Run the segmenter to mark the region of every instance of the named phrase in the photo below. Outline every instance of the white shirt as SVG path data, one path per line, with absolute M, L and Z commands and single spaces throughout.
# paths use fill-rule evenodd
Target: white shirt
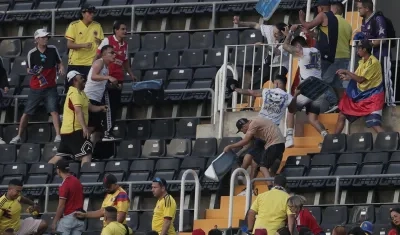
M 260 111 L 259 114 L 260 117 L 266 118 L 270 120 L 277 125 L 279 125 L 281 121 L 281 120 L 285 114 L 286 109 L 292 101 L 293 97 L 292 95 L 279 88 L 275 88 L 273 89 L 263 89 L 262 94 L 262 106 Z
M 91 68 L 88 74 L 88 75 L 84 91 L 89 99 L 99 102 L 101 102 L 103 97 L 106 85 L 108 81 L 109 80 L 97 81 L 92 80 L 92 72 L 93 68 Z M 103 76 L 108 76 L 109 72 L 108 73 L 108 69 L 104 63 L 102 70 L 101 68 L 100 74 Z
M 281 45 L 270 45 L 273 47 L 277 49 L 283 53 L 274 53 L 274 56 L 271 67 L 278 67 L 281 65 L 287 69 L 289 69 L 289 53 L 283 50 L 283 46 Z M 272 44 L 277 43 L 277 42 L 274 36 L 273 30 L 275 26 L 271 25 L 261 25 L 260 28 L 261 33 L 266 39 L 267 37 L 268 44 Z M 270 56 L 271 55 L 273 53 L 269 52 Z M 282 58 L 282 65 L 281 62 L 281 56 Z
M 302 81 L 310 77 L 316 77 L 321 79 L 321 55 L 318 49 L 314 48 L 303 48 L 303 56 L 299 58 L 299 62 L 298 63 L 300 71 L 300 75 Z

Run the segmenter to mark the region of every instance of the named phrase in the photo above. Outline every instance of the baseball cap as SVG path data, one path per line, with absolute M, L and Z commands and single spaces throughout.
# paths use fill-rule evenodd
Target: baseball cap
M 68 71 L 67 78 L 68 82 L 70 82 L 74 77 L 75 79 L 75 76 L 79 75 L 83 76 L 84 75 L 80 73 L 77 71 L 73 70 L 69 72 Z
M 241 130 L 245 124 L 249 122 L 249 120 L 245 118 L 243 118 L 239 119 L 236 123 L 236 126 L 238 130 L 237 133 L 241 132 Z
M 160 184 L 161 184 L 161 186 L 167 187 L 167 183 L 165 179 L 159 177 L 155 177 L 157 178 L 154 178 L 152 182 L 156 182 Z
M 69 163 L 65 160 L 62 159 L 60 160 L 56 163 L 56 168 L 63 171 L 69 171 L 70 167 L 69 168 Z
M 331 5 L 330 0 L 319 0 L 317 4 L 317 6 L 330 6 Z
M 205 234 L 204 230 L 200 229 L 195 229 L 194 231 L 193 229 L 192 235 L 205 235 Z
M 363 221 L 365 222 L 362 222 L 360 226 L 363 231 L 369 233 L 371 235 L 373 234 L 374 227 L 372 223 L 368 221 Z
M 40 38 L 42 37 L 46 37 L 50 35 L 51 34 L 44 29 L 37 29 L 34 34 L 34 39 Z
M 103 185 L 107 188 L 109 188 L 112 184 L 116 184 L 118 181 L 116 177 L 112 174 L 108 174 L 105 178 L 104 176 Z
M 95 12 L 96 10 L 95 6 L 85 3 L 87 4 L 83 4 L 81 7 L 81 11 L 84 12 Z

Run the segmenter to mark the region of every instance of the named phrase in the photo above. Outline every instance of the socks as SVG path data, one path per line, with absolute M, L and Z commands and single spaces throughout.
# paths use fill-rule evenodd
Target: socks
M 320 133 L 322 137 L 325 137 L 328 133 L 325 129 L 324 131 L 320 131 L 322 132 Z
M 293 128 L 287 128 L 286 135 L 287 136 L 293 136 L 294 130 Z

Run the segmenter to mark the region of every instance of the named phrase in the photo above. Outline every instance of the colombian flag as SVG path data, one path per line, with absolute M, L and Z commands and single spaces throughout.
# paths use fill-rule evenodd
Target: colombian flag
M 339 103 L 339 108 L 342 113 L 346 115 L 357 116 L 359 117 L 368 115 L 375 111 L 378 111 L 383 109 L 385 98 L 383 81 L 379 86 L 362 91 L 357 87 L 357 82 L 353 80 L 350 80 L 349 84 L 346 91 L 343 96 Z

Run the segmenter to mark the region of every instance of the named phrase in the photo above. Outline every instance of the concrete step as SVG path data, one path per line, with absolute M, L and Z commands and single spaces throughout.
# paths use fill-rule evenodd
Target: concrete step
M 323 124 L 326 125 L 324 124 L 329 124 L 336 125 L 337 119 L 339 114 L 337 113 L 332 113 L 328 114 L 321 114 L 318 116 L 318 120 Z
M 304 130 L 303 132 L 305 137 L 318 136 L 320 136 L 320 133 L 310 124 L 304 124 Z M 335 129 L 335 124 L 327 124 L 323 123 L 325 127 L 329 133 L 333 133 Z M 318 147 L 318 143 L 317 142 L 315 146 Z
M 315 143 L 319 143 L 322 142 L 323 139 L 321 135 L 317 136 L 305 137 L 294 137 L 294 148 L 314 148 L 316 147 Z
M 240 215 L 244 214 L 244 213 L 246 198 L 245 196 L 234 196 L 233 199 L 234 210 L 236 210 L 236 208 L 240 208 L 238 212 L 239 212 Z M 229 196 L 221 196 L 220 203 L 220 209 L 229 209 Z M 252 198 L 252 202 L 255 200 L 256 196 L 253 196 Z
M 205 218 L 208 219 L 228 219 L 228 214 L 229 210 L 225 208 L 223 209 L 206 209 Z M 233 213 L 233 218 L 236 219 L 244 219 L 245 216 L 242 215 L 243 213 Z M 233 211 L 235 212 L 235 210 Z
M 221 228 L 219 229 L 228 228 L 228 219 L 201 219 L 199 220 L 195 220 L 194 223 L 194 228 L 192 229 L 200 229 L 204 230 L 204 231 L 207 235 L 209 231 L 215 228 Z M 239 219 L 234 218 L 232 221 L 232 226 L 234 227 L 238 227 L 239 225 Z

